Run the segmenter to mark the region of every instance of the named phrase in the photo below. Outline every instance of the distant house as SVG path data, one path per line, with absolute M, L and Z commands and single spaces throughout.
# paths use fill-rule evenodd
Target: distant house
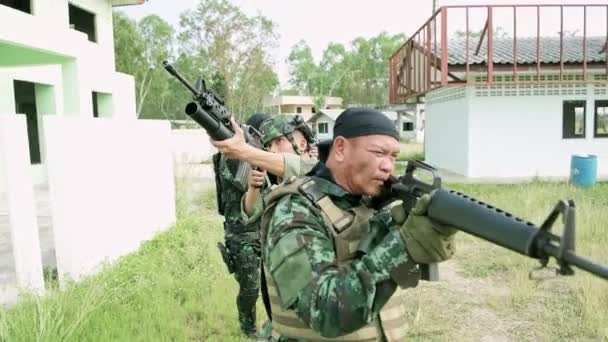
M 345 109 L 325 109 L 318 111 L 307 120 L 306 121 L 316 134 L 318 142 L 320 141 L 332 139 L 333 135 L 333 130 L 334 124 L 337 118 Z
M 316 134 L 318 141 L 328 140 L 333 138 L 333 130 L 336 119 L 345 109 L 325 109 L 319 111 L 313 115 L 306 121 Z M 416 138 L 416 130 L 414 129 L 416 120 L 415 116 L 413 115 L 402 114 L 400 119 L 396 111 L 383 111 L 384 114 L 395 123 L 396 127 L 403 138 L 415 140 Z
M 421 144 L 424 142 L 425 108 L 423 103 L 405 103 L 407 104 L 391 105 L 384 107 L 383 112 L 390 118 L 395 121 L 396 126 L 400 133 L 401 138 L 409 142 L 413 142 Z
M 288 96 L 280 95 L 282 96 L 270 97 L 265 98 L 264 105 L 271 113 L 282 114 L 300 114 L 306 122 L 311 116 L 317 112 L 319 108 L 315 108 L 314 99 L 312 96 Z M 343 100 L 339 97 L 325 97 L 325 109 L 334 109 L 342 107 Z
M 600 37 L 587 34 L 521 37 L 517 32 L 513 36 L 493 37 L 492 23 L 501 22 L 506 12 L 485 4 L 484 6 L 442 7 L 390 59 L 389 95 L 391 104 L 404 104 L 412 101 L 425 103 L 425 157 L 429 164 L 472 178 L 501 178 L 564 177 L 569 175 L 572 155 L 598 155 L 597 171 L 599 176 L 608 177 L 608 50 L 605 29 Z M 449 39 L 450 25 L 458 25 L 456 13 L 464 13 L 462 24 L 468 23 L 465 16 L 469 13 L 484 13 L 486 24 L 480 37 Z M 536 12 L 524 20 L 543 22 L 543 32 L 560 32 L 564 20 L 575 20 L 568 17 L 551 22 L 537 17 Z M 608 5 L 589 5 L 580 11 L 606 13 Z M 604 15 L 599 23 L 580 23 L 589 27 L 606 27 L 608 23 Z M 519 26 L 522 19 L 516 15 L 508 18 Z M 512 13 L 521 13 L 526 11 L 515 4 Z M 540 13 L 545 10 L 546 5 L 539 5 Z M 439 26 L 442 21 L 449 24 Z M 564 10 L 564 16 L 571 11 Z M 434 27 L 441 27 L 436 33 Z

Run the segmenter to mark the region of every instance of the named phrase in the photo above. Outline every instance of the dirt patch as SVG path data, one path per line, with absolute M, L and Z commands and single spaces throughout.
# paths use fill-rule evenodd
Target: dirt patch
M 495 310 L 494 303 L 501 301 L 497 299 L 511 295 L 511 290 L 498 280 L 477 278 L 465 278 L 461 269 L 456 260 L 451 260 L 440 265 L 440 281 L 434 282 L 422 282 L 418 288 L 407 291 L 405 304 L 410 316 L 409 335 L 412 340 L 425 341 L 495 341 L 502 342 L 510 341 L 533 340 L 533 336 L 521 336 L 521 328 L 530 324 L 518 317 L 516 313 L 507 316 L 502 312 Z

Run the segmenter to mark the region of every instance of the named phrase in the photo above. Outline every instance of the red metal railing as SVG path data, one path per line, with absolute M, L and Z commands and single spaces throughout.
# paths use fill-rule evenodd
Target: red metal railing
M 495 83 L 583 83 L 607 82 L 608 76 L 608 4 L 573 5 L 569 4 L 545 4 L 541 5 L 495 5 L 445 6 L 436 11 L 389 59 L 389 98 L 391 103 L 400 103 L 423 95 L 429 91 L 440 87 L 458 85 L 491 85 Z M 534 51 L 522 51 L 524 47 L 518 36 L 519 25 L 518 16 L 521 11 L 535 11 L 537 33 L 524 39 L 535 39 Z M 496 13 L 512 10 L 512 37 L 500 37 L 501 43 L 510 38 L 511 58 L 505 61 L 505 44 L 501 45 L 497 55 L 494 35 L 497 21 L 504 18 Z M 594 15 L 605 12 L 605 17 L 592 27 L 599 25 L 606 28 L 602 35 L 591 38 L 597 43 L 598 39 L 604 42 L 601 51 L 596 51 L 594 61 L 588 61 L 588 15 L 591 10 Z M 543 43 L 553 38 L 541 36 L 541 22 L 545 30 L 552 24 L 559 37 L 559 63 L 551 58 L 543 60 Z M 582 37 L 576 34 L 565 39 L 564 22 L 564 10 L 582 9 Z M 457 18 L 455 11 L 464 11 L 464 50 L 453 47 L 449 36 L 451 21 Z M 568 61 L 564 49 L 567 40 L 571 41 L 582 38 L 582 61 Z M 485 24 L 479 36 L 473 36 L 470 25 L 471 11 L 483 11 Z M 555 25 L 555 18 L 550 17 L 546 22 L 541 20 L 541 12 L 548 9 L 559 9 L 559 25 Z M 607 76 L 605 78 L 589 79 L 590 69 L 595 74 L 600 71 Z M 559 77 L 544 77 L 543 71 L 557 72 L 559 69 Z M 579 77 L 565 77 L 565 71 L 579 75 Z M 479 53 L 485 43 L 485 55 L 480 57 Z M 530 55 L 535 56 L 535 61 L 530 61 Z M 520 52 L 529 59 L 520 58 Z M 498 74 L 509 77 L 494 77 Z M 496 55 L 501 59 L 495 62 Z M 479 15 L 472 18 L 479 19 Z

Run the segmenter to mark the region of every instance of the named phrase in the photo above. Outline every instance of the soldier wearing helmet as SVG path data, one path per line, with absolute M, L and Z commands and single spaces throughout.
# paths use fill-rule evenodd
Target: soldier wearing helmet
M 313 168 L 317 162 L 316 159 L 311 157 L 309 153 L 312 147 L 315 143 L 313 133 L 300 116 L 276 115 L 261 123 L 260 130 L 262 137 L 262 143 L 267 151 L 276 154 L 282 154 L 284 159 L 284 171 L 278 178 L 285 179 L 295 176 L 303 175 Z M 259 200 L 260 189 L 264 183 L 266 171 L 259 171 L 253 170 L 250 174 L 250 190 L 246 192 L 243 201 L 243 215 L 250 220 L 257 221 L 257 217 L 261 212 L 261 207 L 262 203 Z

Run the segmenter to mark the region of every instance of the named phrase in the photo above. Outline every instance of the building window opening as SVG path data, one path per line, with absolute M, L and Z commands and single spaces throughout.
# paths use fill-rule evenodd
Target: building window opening
M 296 107 L 296 112 L 297 114 L 301 114 L 302 112 L 302 108 L 300 107 Z
M 70 27 L 76 30 L 84 33 L 88 35 L 88 40 L 93 42 L 97 42 L 96 30 L 95 23 L 95 15 L 92 13 L 71 4 L 69 4 L 69 21 Z
M 414 129 L 413 123 L 411 122 L 403 122 L 402 129 L 404 131 L 413 131 Z
M 31 1 L 29 0 L 0 0 L 0 5 L 2 5 L 24 12 L 30 14 L 32 14 L 31 9 Z
M 320 123 L 318 123 L 317 126 L 318 130 L 317 128 L 319 134 L 327 134 L 329 131 L 328 127 L 328 123 L 324 122 Z
M 41 162 L 40 142 L 39 133 L 35 85 L 34 83 L 15 80 L 14 83 L 15 107 L 17 114 L 25 114 L 26 118 L 27 129 L 30 157 L 31 164 L 40 164 Z
M 98 92 L 92 92 L 92 98 L 93 116 L 94 118 L 107 117 L 113 117 L 113 108 L 112 95 L 110 94 Z
M 585 138 L 585 123 L 586 101 L 563 101 L 563 139 L 576 138 Z
M 594 137 L 608 137 L 608 100 L 595 100 L 594 132 Z

